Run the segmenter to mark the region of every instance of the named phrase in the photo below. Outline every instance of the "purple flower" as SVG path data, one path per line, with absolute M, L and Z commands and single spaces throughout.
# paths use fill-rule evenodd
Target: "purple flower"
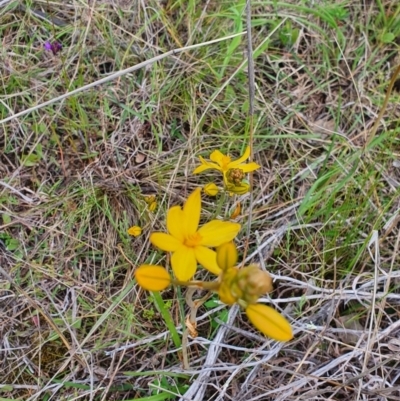
M 60 42 L 56 41 L 50 42 L 51 41 L 46 41 L 44 44 L 44 49 L 48 51 L 50 51 L 55 55 L 60 51 L 62 50 L 62 45 Z

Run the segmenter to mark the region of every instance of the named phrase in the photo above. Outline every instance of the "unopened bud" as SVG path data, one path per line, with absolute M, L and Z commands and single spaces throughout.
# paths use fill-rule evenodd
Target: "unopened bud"
M 238 273 L 239 269 L 235 267 L 232 267 L 225 270 L 221 273 L 219 279 L 220 281 L 220 285 L 218 290 L 218 294 L 222 302 L 228 305 L 232 305 L 237 302 L 239 298 L 237 293 L 233 289 Z
M 225 270 L 236 265 L 238 258 L 238 254 L 237 249 L 233 241 L 231 241 L 221 245 L 216 249 L 217 259 L 217 263 L 219 267 L 223 270 Z
M 152 202 L 150 205 L 149 203 L 148 209 L 149 207 L 149 211 L 154 212 L 156 210 L 157 206 L 157 202 L 156 201 Z
M 141 227 L 137 226 L 132 226 L 127 230 L 128 234 L 134 237 L 137 237 L 141 235 L 142 231 Z
M 203 189 L 205 193 L 209 196 L 213 197 L 217 195 L 219 191 L 219 190 L 215 183 L 209 183 L 205 185 Z

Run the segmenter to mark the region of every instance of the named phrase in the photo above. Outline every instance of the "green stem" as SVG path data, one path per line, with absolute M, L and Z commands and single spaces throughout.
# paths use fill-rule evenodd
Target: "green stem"
M 222 192 L 220 197 L 219 197 L 216 209 L 216 211 L 214 214 L 214 216 L 217 216 L 222 214 L 222 208 L 226 203 L 226 194 L 225 190 L 223 191 Z
M 181 340 L 169 311 L 165 306 L 165 304 L 159 292 L 152 292 L 156 305 L 158 308 L 164 320 L 167 327 L 171 334 L 172 339 L 176 348 L 180 348 L 181 346 Z

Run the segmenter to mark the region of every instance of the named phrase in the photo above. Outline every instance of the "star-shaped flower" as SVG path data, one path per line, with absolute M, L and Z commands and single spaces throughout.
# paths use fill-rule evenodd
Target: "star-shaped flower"
M 201 188 L 197 188 L 188 198 L 183 207 L 175 206 L 169 209 L 167 216 L 167 227 L 168 233 L 156 232 L 151 234 L 150 239 L 151 243 L 163 251 L 172 252 L 171 262 L 172 268 L 177 279 L 181 281 L 188 281 L 193 277 L 196 271 L 198 263 L 211 272 L 217 275 L 221 272 L 216 260 L 216 252 L 209 247 L 217 247 L 235 238 L 241 228 L 240 224 L 217 220 L 213 220 L 198 228 L 199 224 L 201 208 Z
M 218 150 L 213 151 L 210 156 L 210 161 L 205 160 L 204 158 L 200 156 L 201 165 L 196 168 L 193 172 L 193 174 L 197 174 L 205 171 L 209 169 L 214 169 L 219 171 L 223 174 L 225 183 L 228 182 L 227 178 L 227 174 L 229 170 L 236 169 L 240 169 L 244 173 L 252 172 L 261 167 L 256 162 L 244 163 L 244 161 L 248 159 L 250 155 L 250 147 L 247 147 L 244 154 L 236 160 L 232 160 L 230 156 L 224 154 Z

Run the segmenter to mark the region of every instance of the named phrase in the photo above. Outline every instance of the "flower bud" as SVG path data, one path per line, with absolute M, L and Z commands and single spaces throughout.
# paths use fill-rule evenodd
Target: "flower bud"
M 288 341 L 293 338 L 293 334 L 292 329 L 289 322 L 282 315 L 272 308 L 266 305 L 260 304 L 256 304 L 254 305 L 250 305 L 246 308 L 245 312 L 249 319 L 256 328 L 266 335 L 278 341 Z
M 166 289 L 171 283 L 171 279 L 169 274 L 166 269 L 160 266 L 154 265 L 141 265 L 135 272 L 135 277 L 139 285 L 143 288 L 150 291 L 160 291 Z
M 237 249 L 233 241 L 232 241 L 225 243 L 216 248 L 217 259 L 217 263 L 219 267 L 223 270 L 225 270 L 236 265 L 238 258 L 238 254 Z
M 237 293 L 233 289 L 234 285 L 239 269 L 235 267 L 232 267 L 225 270 L 221 273 L 219 278 L 220 282 L 220 285 L 218 290 L 218 294 L 222 302 L 228 305 L 233 305 L 238 299 Z
M 127 230 L 128 234 L 132 236 L 137 237 L 141 234 L 142 230 L 141 227 L 137 226 L 133 226 L 131 227 Z
M 205 185 L 203 189 L 205 193 L 209 196 L 214 197 L 218 194 L 219 190 L 215 183 L 209 183 Z
M 157 202 L 155 201 L 153 202 L 150 204 L 149 204 L 148 208 L 150 212 L 154 212 L 156 210 L 157 206 Z

